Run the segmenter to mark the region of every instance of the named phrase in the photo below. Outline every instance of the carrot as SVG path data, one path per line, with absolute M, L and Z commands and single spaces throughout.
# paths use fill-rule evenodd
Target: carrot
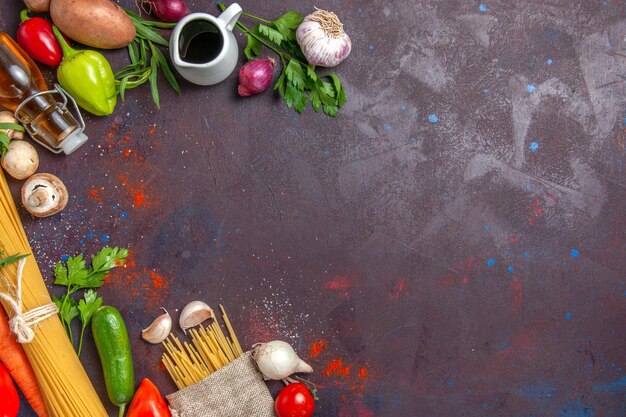
M 27 357 L 22 347 L 11 332 L 9 326 L 8 317 L 2 305 L 0 305 L 0 360 L 6 367 L 14 380 L 18 385 L 35 412 L 40 417 L 48 417 L 48 413 L 41 393 L 34 374 Z

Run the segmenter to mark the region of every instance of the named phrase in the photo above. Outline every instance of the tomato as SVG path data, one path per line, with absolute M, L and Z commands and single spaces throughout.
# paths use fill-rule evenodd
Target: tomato
M 277 396 L 275 403 L 275 410 L 278 416 L 279 417 L 309 417 L 313 415 L 314 409 L 314 400 L 308 388 L 303 383 L 291 383 L 282 389 Z

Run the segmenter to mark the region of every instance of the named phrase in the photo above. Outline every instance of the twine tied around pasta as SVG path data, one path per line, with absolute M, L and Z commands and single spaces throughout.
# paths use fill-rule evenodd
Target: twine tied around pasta
M 10 329 L 16 336 L 18 342 L 23 344 L 32 342 L 35 335 L 33 328 L 35 325 L 58 313 L 58 309 L 56 305 L 52 303 L 24 312 L 23 312 L 22 289 L 22 276 L 24 267 L 26 262 L 26 258 L 21 258 L 18 263 L 16 278 L 15 294 L 0 292 L 0 298 L 10 305 L 14 313 L 14 317 L 9 320 Z M 2 275 L 9 287 L 9 291 L 13 286 L 6 276 Z

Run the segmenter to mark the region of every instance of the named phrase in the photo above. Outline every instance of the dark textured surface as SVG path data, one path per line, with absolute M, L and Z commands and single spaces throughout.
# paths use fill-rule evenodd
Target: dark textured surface
M 50 266 L 63 255 L 94 252 L 104 244 L 129 246 L 134 251 L 132 266 L 115 274 L 100 293 L 128 319 L 139 378 L 151 377 L 165 394 L 174 390 L 168 376 L 158 367 L 161 348 L 142 344 L 139 334 L 163 306 L 173 311 L 194 299 L 226 304 L 244 345 L 275 338 L 289 340 L 317 371 L 311 378 L 322 386 L 316 416 L 349 417 L 393 416 L 622 417 L 626 415 L 626 276 L 624 84 L 626 23 L 623 3 L 615 0 L 485 1 L 435 0 L 385 2 L 348 0 L 340 2 L 241 2 L 245 10 L 271 18 L 290 8 L 307 13 L 314 6 L 336 10 L 353 40 L 353 54 L 336 70 L 345 82 L 349 101 L 335 120 L 310 111 L 298 116 L 270 93 L 241 100 L 235 95 L 236 76 L 210 89 L 183 84 L 183 96 L 175 97 L 161 81 L 162 109 L 156 112 L 146 88 L 131 91 L 110 118 L 88 118 L 90 143 L 70 158 L 42 152 L 41 170 L 58 174 L 72 190 L 69 207 L 59 216 L 44 221 L 23 217 L 41 267 L 51 276 Z M 22 2 L 7 0 L 0 2 L 1 28 L 14 35 Z M 92 344 L 88 343 L 82 360 L 106 404 L 106 395 Z M 191 10 L 217 12 L 214 2 L 194 1 Z M 125 62 L 125 51 L 106 52 L 117 69 Z

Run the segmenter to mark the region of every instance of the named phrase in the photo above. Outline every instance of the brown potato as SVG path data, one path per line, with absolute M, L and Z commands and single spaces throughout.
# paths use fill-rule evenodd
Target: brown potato
M 115 49 L 127 46 L 135 37 L 136 33 L 134 25 L 126 13 L 116 4 L 109 0 L 51 0 L 50 7 L 50 13 L 53 21 L 60 31 L 72 39 L 86 45 L 102 49 Z
M 50 4 L 50 0 L 24 0 L 25 5 L 32 11 L 37 12 L 45 12 L 49 11 Z

